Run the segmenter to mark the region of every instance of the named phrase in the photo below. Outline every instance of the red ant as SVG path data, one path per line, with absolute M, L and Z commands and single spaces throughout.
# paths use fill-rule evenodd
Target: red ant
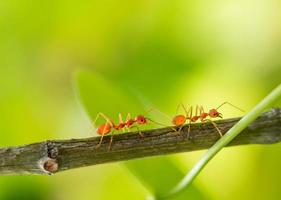
M 131 117 L 130 113 L 127 114 L 126 121 L 124 122 L 120 113 L 119 116 L 119 124 L 115 124 L 112 119 L 111 121 L 105 114 L 101 113 L 98 113 L 96 119 L 95 118 L 94 124 L 100 116 L 104 118 L 106 121 L 106 123 L 99 126 L 97 130 L 97 132 L 100 136 L 101 134 L 101 138 L 98 145 L 97 144 L 96 149 L 99 148 L 102 142 L 104 135 L 112 134 L 109 145 L 109 147 L 108 149 L 110 150 L 113 139 L 113 134 L 115 129 L 117 131 L 121 130 L 125 130 L 125 129 L 129 130 L 134 127 L 138 129 L 140 136 L 144 137 L 143 136 L 143 135 L 137 126 L 132 126 L 135 124 L 139 125 L 143 125 L 148 124 L 149 121 L 153 122 L 155 122 L 147 118 L 143 115 L 138 115 L 137 117 L 133 118 Z
M 195 122 L 199 120 L 199 118 L 201 122 L 205 122 L 208 121 L 212 123 L 222 138 L 222 134 L 221 132 L 217 126 L 211 119 L 218 118 L 222 118 L 222 113 L 218 112 L 218 109 L 223 106 L 223 105 L 228 104 L 241 111 L 244 112 L 243 110 L 239 108 L 228 102 L 225 102 L 223 103 L 215 109 L 214 108 L 209 110 L 209 112 L 205 112 L 203 106 L 196 106 L 195 113 L 195 115 L 193 115 L 193 108 L 192 106 L 187 110 L 185 106 L 182 104 L 181 103 L 178 107 L 181 105 L 185 112 L 185 115 L 177 115 L 173 118 L 172 123 L 176 126 L 181 126 L 179 130 L 180 131 L 187 120 L 189 120 L 188 135 L 190 131 L 190 126 L 191 122 Z M 210 119 L 207 119 L 207 117 L 210 117 Z M 199 115 L 198 113 L 199 110 Z

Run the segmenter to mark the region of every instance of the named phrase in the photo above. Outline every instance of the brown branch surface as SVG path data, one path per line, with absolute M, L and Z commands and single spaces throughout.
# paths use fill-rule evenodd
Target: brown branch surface
M 114 136 L 112 146 L 109 152 L 108 145 L 110 137 L 105 138 L 100 148 L 96 149 L 95 148 L 99 141 L 99 137 L 81 139 L 59 140 L 53 140 L 21 146 L 15 147 L 0 148 L 0 174 L 49 174 L 80 167 L 139 158 L 151 156 L 162 155 L 182 152 L 186 152 L 204 149 L 211 147 L 220 137 L 213 125 L 209 123 L 202 124 L 198 123 L 191 125 L 190 137 L 188 137 L 188 125 L 184 126 L 180 133 L 176 132 L 170 127 L 143 131 L 144 137 L 141 137 L 138 132 L 133 132 Z M 276 143 L 281 141 L 281 108 L 272 109 L 261 116 L 250 125 L 229 144 L 229 146 L 251 144 L 269 144 Z M 225 133 L 241 118 L 230 119 L 215 121 L 220 130 Z

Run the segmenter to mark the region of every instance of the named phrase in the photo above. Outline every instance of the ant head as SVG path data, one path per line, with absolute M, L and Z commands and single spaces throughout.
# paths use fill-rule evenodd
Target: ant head
M 142 115 L 138 115 L 135 120 L 137 123 L 138 124 L 146 124 L 147 123 L 147 119 Z
M 177 126 L 182 125 L 185 123 L 186 119 L 187 118 L 183 115 L 178 115 L 174 117 L 172 121 L 173 124 Z
M 222 118 L 222 114 L 220 113 L 215 109 L 211 109 L 209 112 L 209 116 L 212 118 L 218 118 L 216 117 Z

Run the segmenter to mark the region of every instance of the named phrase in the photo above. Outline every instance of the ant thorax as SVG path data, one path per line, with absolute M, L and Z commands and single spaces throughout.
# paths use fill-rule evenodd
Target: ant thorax
M 132 119 L 128 119 L 125 124 L 127 127 L 131 127 L 135 122 L 136 121 Z
M 202 120 L 208 117 L 208 113 L 203 112 L 202 114 L 201 112 L 200 119 Z
M 190 118 L 190 121 L 195 122 L 201 117 L 199 116 L 194 116 Z

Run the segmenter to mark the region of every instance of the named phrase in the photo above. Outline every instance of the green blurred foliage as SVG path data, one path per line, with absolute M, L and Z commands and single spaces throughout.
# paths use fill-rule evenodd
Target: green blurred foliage
M 280 0 L 198 1 L 111 1 L 68 1 L 64 0 L 54 1 L 9 0 L 0 2 L 0 146 L 9 146 L 50 139 L 87 137 L 96 135 L 91 123 L 78 102 L 73 89 L 73 72 L 81 69 L 93 72 L 96 77 L 92 80 L 91 75 L 82 80 L 85 87 L 84 93 L 96 100 L 83 102 L 87 108 L 91 108 L 89 117 L 93 119 L 94 111 L 98 110 L 116 116 L 118 112 L 124 113 L 129 112 L 135 113 L 142 112 L 152 106 L 173 116 L 179 102 L 190 104 L 201 104 L 209 108 L 217 105 L 224 101 L 229 101 L 238 106 L 248 110 L 280 82 L 281 68 L 281 4 Z M 228 148 L 221 152 L 198 177 L 194 184 L 203 198 L 214 199 L 279 199 L 281 195 L 280 160 L 280 144 L 264 146 L 248 146 Z M 126 169 L 117 164 L 105 165 L 79 169 L 48 177 L 30 176 L 0 177 L 0 199 L 16 199 L 28 197 L 32 199 L 120 199 L 144 199 L 148 192 Z M 184 174 L 198 159 L 202 151 L 172 156 L 178 162 L 177 166 Z M 233 117 L 241 114 L 226 106 L 222 111 L 225 117 Z M 117 91 L 122 98 L 104 98 L 104 96 L 113 95 Z M 98 91 L 97 88 L 104 88 L 104 92 Z M 107 81 L 99 80 L 102 76 Z M 118 89 L 111 92 L 112 87 Z M 95 81 L 99 86 L 92 85 Z M 276 105 L 281 106 L 281 100 Z
M 103 108 L 103 113 L 116 121 L 118 120 L 116 113 L 121 110 L 127 112 L 131 111 L 132 117 L 136 116 L 142 106 L 141 102 L 137 107 L 137 100 L 130 92 L 125 85 L 123 87 L 106 79 L 99 75 L 85 72 L 81 72 L 77 74 L 77 92 L 86 110 L 92 118 L 95 118 L 100 109 Z M 125 166 L 142 182 L 153 195 L 159 196 L 170 190 L 174 186 L 185 176 L 169 159 L 158 157 L 160 158 L 153 158 L 127 162 L 125 162 Z M 193 187 L 176 199 L 185 199 L 188 197 L 199 199 L 205 199 L 197 188 Z M 110 105 L 103 99 L 115 99 Z M 102 119 L 104 124 L 105 119 Z M 102 99 L 99 99 L 101 95 Z
M 125 163 L 126 167 L 147 187 L 154 196 L 158 197 L 162 196 L 172 189 L 185 175 L 173 161 L 168 157 L 164 157 L 160 156 L 155 158 L 146 158 L 141 160 L 137 160 L 129 161 Z M 197 186 L 193 185 L 182 193 L 172 198 L 177 200 L 186 199 L 197 199 L 199 200 L 212 199 L 211 197 L 207 197 L 208 195 L 202 191 Z
M 41 178 L 32 176 L 28 177 L 15 176 L 13 177 L 1 177 L 5 182 L 1 186 L 1 188 L 0 199 L 11 200 L 19 199 L 26 200 L 46 200 L 51 199 L 52 190 L 53 188 L 52 186 L 46 178 Z

